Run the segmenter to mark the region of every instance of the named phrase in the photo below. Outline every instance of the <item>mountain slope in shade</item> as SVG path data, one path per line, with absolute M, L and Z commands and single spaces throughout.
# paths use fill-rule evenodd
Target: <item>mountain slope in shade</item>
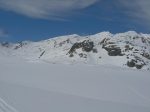
M 75 35 L 70 35 L 52 38 L 50 39 L 37 42 L 30 42 L 26 41 L 14 44 L 6 43 L 2 43 L 0 47 L 0 55 L 11 56 L 19 57 L 22 58 L 27 59 L 30 61 L 41 61 L 51 63 L 72 64 L 79 64 L 100 65 L 109 65 L 121 67 L 126 67 L 149 70 L 150 68 L 150 35 L 148 34 L 139 34 L 133 31 L 128 32 L 116 34 L 112 34 L 108 32 L 103 32 L 93 35 L 85 36 L 81 36 L 74 34 Z

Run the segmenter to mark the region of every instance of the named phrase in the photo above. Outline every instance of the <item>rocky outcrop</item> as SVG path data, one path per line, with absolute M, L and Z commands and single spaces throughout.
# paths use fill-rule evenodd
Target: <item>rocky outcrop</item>
M 3 42 L 2 41 L 1 46 L 6 47 L 8 48 L 10 45 L 8 42 Z
M 138 60 L 133 59 L 132 60 L 127 62 L 127 66 L 130 67 L 136 67 L 138 69 L 142 69 L 142 67 L 146 64 L 142 63 L 138 64 L 137 61 Z
M 73 56 L 73 52 L 74 54 L 76 50 L 77 49 L 81 48 L 83 52 L 89 52 L 93 50 L 94 46 L 94 42 L 93 42 L 89 40 L 84 40 L 83 42 L 79 42 L 78 44 L 78 42 L 73 45 L 69 51 L 68 53 L 68 55 L 69 53 L 71 58 Z
M 109 56 L 123 56 L 123 55 L 120 48 L 119 47 L 117 48 L 118 47 L 114 48 L 109 47 L 111 48 L 107 47 L 104 47 L 104 48 L 108 53 Z
M 106 46 L 108 45 L 103 45 L 103 47 L 101 47 L 107 51 L 109 56 L 122 56 L 125 55 L 121 52 L 121 48 L 116 46 L 117 45 L 112 45 Z
M 146 58 L 150 60 L 150 54 L 146 53 L 142 53 L 141 55 Z
M 24 45 L 28 45 L 27 44 L 26 42 L 20 42 L 15 46 L 14 50 L 15 48 L 15 50 L 20 48 L 24 46 Z

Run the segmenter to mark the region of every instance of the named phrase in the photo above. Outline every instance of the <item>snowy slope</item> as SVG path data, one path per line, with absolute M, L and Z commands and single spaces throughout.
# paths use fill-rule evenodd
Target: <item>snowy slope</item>
M 18 112 L 16 110 L 4 101 L 4 100 L 0 98 L 0 112 Z
M 150 34 L 138 34 L 134 31 L 117 34 L 112 34 L 108 32 L 103 32 L 93 35 L 86 36 L 72 35 L 57 37 L 37 42 L 30 42 L 26 41 L 18 43 L 1 43 L 0 46 L 0 112 L 150 112 L 150 75 L 148 70 L 150 69 Z M 137 71 L 135 68 L 142 69 Z
M 121 68 L 112 66 L 92 65 L 82 65 L 77 64 L 72 66 L 68 65 L 43 63 L 42 60 L 38 62 L 28 62 L 24 60 L 13 57 L 8 57 L 10 58 L 0 56 L 0 61 L 0 98 L 4 99 L 0 101 L 0 112 L 16 112 L 16 110 L 19 112 L 81 112 L 150 112 L 150 87 L 149 89 L 150 82 L 150 78 L 149 71 L 142 70 L 140 71 Z M 7 105 L 11 105 L 11 107 Z M 8 104 L 4 103 L 7 102 Z
M 75 35 L 70 35 L 58 37 L 42 41 L 36 42 L 26 42 L 28 41 L 18 43 L 16 44 L 5 44 L 0 46 L 0 55 L 20 57 L 26 59 L 30 61 L 39 61 L 43 60 L 45 62 L 52 63 L 73 64 L 78 63 L 94 65 L 111 65 L 121 67 L 128 67 L 141 69 L 145 69 L 149 70 L 150 68 L 150 35 L 148 34 L 139 34 L 133 31 L 128 32 L 116 34 L 112 34 L 108 32 L 103 32 L 93 35 L 85 36 L 81 36 L 74 34 Z

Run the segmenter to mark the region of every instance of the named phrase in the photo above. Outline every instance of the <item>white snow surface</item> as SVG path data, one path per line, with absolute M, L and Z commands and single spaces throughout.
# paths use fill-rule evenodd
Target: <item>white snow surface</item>
M 69 38 L 71 41 L 63 46 L 60 47 L 60 44 L 56 45 L 63 40 L 69 39 L 68 36 L 59 37 L 39 42 L 23 42 L 27 43 L 22 47 L 16 50 L 13 49 L 17 46 L 12 43 L 9 48 L 0 47 L 0 112 L 150 112 L 150 72 L 144 69 L 140 70 L 134 69 L 130 69 L 126 67 L 122 67 L 120 63 L 124 64 L 123 63 L 125 58 L 117 56 L 118 57 L 111 57 L 107 55 L 106 51 L 102 49 L 95 55 L 91 52 L 87 53 L 89 59 L 82 59 L 77 56 L 73 57 L 73 59 L 67 56 L 68 49 L 77 41 L 83 41 L 86 37 L 81 37 L 77 35 L 70 35 Z M 145 38 L 149 38 L 149 34 L 138 34 L 135 32 L 128 32 L 126 33 L 113 35 L 108 32 L 104 32 L 99 34 L 89 36 L 89 38 L 98 43 L 99 38 L 100 34 L 102 41 L 106 37 L 114 38 L 110 41 L 116 40 L 117 37 L 118 45 L 122 45 L 122 41 L 121 43 L 118 37 L 127 38 L 128 40 L 127 35 L 139 36 L 140 35 L 144 36 Z M 136 47 L 143 46 L 148 46 L 148 43 L 142 45 L 142 42 L 139 46 L 139 42 L 138 38 L 135 43 Z M 97 55 L 99 56 L 101 53 L 103 61 L 97 61 Z M 38 58 L 40 54 L 44 49 L 46 52 L 40 59 Z M 77 52 L 82 52 L 79 48 Z M 115 63 L 117 59 L 119 63 Z M 55 46 L 51 43 L 55 43 Z

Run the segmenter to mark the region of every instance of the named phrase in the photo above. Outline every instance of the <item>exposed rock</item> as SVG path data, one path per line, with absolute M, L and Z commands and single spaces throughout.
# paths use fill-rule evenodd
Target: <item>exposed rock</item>
M 136 67 L 138 69 L 142 69 L 142 68 L 145 64 L 146 63 L 142 62 L 142 60 L 136 59 L 132 59 L 132 60 L 127 62 L 127 66 L 130 67 Z M 141 61 L 141 63 L 139 65 L 138 61 Z
M 82 53 L 81 53 L 78 55 L 82 58 L 87 58 L 87 55 Z
M 70 53 L 69 57 L 73 57 L 75 55 L 71 54 Z
M 60 47 L 64 45 L 65 44 L 70 42 L 70 39 L 66 39 L 68 40 L 63 41 L 58 44 L 59 46 Z
M 110 47 L 103 46 L 103 48 L 107 51 L 109 56 L 123 56 L 125 54 L 122 54 L 121 49 L 119 47 L 115 47 L 109 46 Z
M 141 68 L 145 65 L 135 65 L 137 69 L 143 69 Z
M 85 40 L 85 41 L 79 43 L 75 43 L 71 48 L 68 53 L 71 55 L 72 54 L 76 51 L 76 49 L 82 48 L 82 51 L 89 52 L 93 50 L 94 44 L 93 42 L 89 40 Z
M 125 45 L 125 51 L 129 51 L 133 50 L 134 47 L 130 47 L 129 45 Z
M 94 43 L 92 41 L 86 40 L 81 43 L 82 47 L 82 50 L 88 52 L 92 51 L 94 46 Z
M 27 43 L 23 42 L 19 42 L 18 45 L 13 49 L 18 49 L 24 46 L 25 45 L 27 45 Z
M 44 51 L 40 54 L 39 58 L 40 58 L 44 55 L 45 51 Z
M 95 48 L 91 51 L 93 51 L 93 53 L 98 53 L 97 49 Z
M 104 38 L 100 43 L 99 41 L 99 45 L 106 44 L 109 39 L 108 38 Z
M 5 42 L 1 43 L 1 46 L 9 48 L 7 47 L 9 47 L 9 43 L 8 42 Z
M 130 67 L 135 67 L 135 60 L 131 59 L 133 60 L 127 62 L 127 66 Z
M 141 54 L 142 56 L 150 60 L 150 54 L 146 53 Z

